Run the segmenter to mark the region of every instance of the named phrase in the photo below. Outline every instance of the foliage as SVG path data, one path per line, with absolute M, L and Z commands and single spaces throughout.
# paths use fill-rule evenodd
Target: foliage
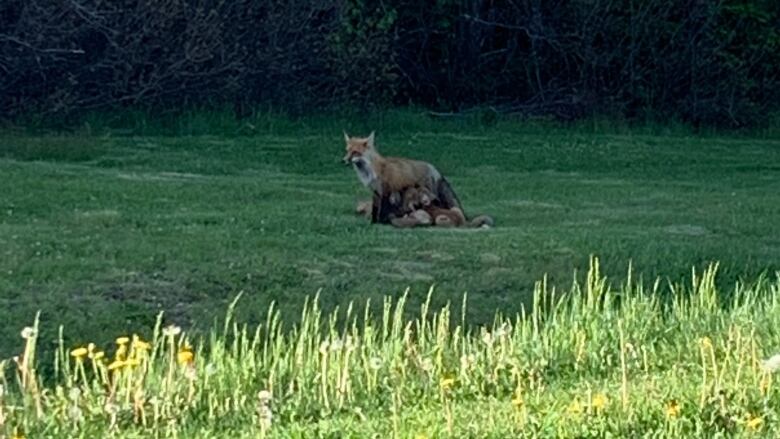
M 271 106 L 297 115 L 335 107 L 379 108 L 391 105 L 419 104 L 442 112 L 461 112 L 473 107 L 491 107 L 494 111 L 551 116 L 567 120 L 603 115 L 654 121 L 677 119 L 697 125 L 740 127 L 771 123 L 780 101 L 780 3 L 770 0 L 736 1 L 649 0 L 537 1 L 439 0 L 426 2 L 403 0 L 243 0 L 227 1 L 67 0 L 8 0 L 0 8 L 0 116 L 16 117 L 29 112 L 50 116 L 104 108 L 131 107 L 152 110 L 230 105 L 243 115 L 260 106 Z

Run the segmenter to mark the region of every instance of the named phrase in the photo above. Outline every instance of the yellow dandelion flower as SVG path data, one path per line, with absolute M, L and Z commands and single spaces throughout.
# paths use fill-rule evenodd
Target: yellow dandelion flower
M 70 352 L 71 356 L 72 356 L 77 359 L 81 359 L 82 358 L 88 354 L 88 349 L 84 347 L 80 347 L 75 349 Z
M 567 412 L 571 415 L 578 415 L 582 413 L 583 412 L 583 408 L 578 399 L 574 399 L 568 406 L 567 408 Z
M 760 429 L 763 424 L 763 420 L 762 418 L 757 416 L 749 415 L 747 420 L 745 424 L 748 429 L 754 431 L 756 431 Z
M 668 401 L 665 407 L 665 413 L 668 418 L 675 418 L 679 416 L 681 411 L 681 406 L 675 399 Z
M 184 350 L 179 351 L 177 355 L 177 360 L 180 365 L 187 365 L 192 363 L 194 359 L 194 355 L 192 351 L 187 349 L 182 349 Z
M 134 339 L 132 345 L 134 349 L 147 351 L 151 349 L 151 344 L 147 342 L 140 339 L 136 339 L 135 341 Z
M 105 352 L 101 351 L 98 351 L 93 353 L 91 358 L 92 358 L 93 361 L 98 361 L 104 358 L 105 356 Z
M 141 363 L 139 359 L 132 358 L 125 361 L 125 365 L 128 367 L 135 367 L 140 365 Z
M 420 433 L 422 434 L 417 434 L 415 435 L 415 439 L 428 439 L 428 436 L 425 434 L 424 434 Z
M 117 370 L 122 368 L 126 366 L 126 362 L 122 360 L 116 360 L 108 366 L 108 370 L 111 371 Z
M 126 345 L 130 340 L 129 337 L 123 336 L 116 339 L 116 344 L 122 346 Z
M 126 356 L 127 352 L 127 346 L 124 344 L 120 344 L 117 349 L 115 353 L 115 359 L 120 360 L 124 360 Z
M 453 386 L 455 382 L 455 378 L 445 378 L 440 381 L 440 386 L 444 391 L 449 390 Z
M 603 411 L 607 406 L 609 401 L 605 394 L 601 393 L 599 393 L 595 395 L 594 394 L 591 405 L 597 412 Z
M 711 339 L 707 336 L 700 338 L 700 341 L 699 339 L 701 345 L 706 348 L 712 348 L 712 343 Z

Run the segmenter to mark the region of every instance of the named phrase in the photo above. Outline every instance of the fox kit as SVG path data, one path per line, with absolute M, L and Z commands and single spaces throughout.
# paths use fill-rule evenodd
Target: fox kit
M 402 197 L 405 211 L 408 212 L 404 217 L 394 219 L 390 222 L 395 226 L 404 228 L 425 225 L 431 225 L 439 227 L 491 227 L 495 224 L 491 216 L 483 215 L 478 216 L 469 221 L 465 217 L 461 209 L 457 207 L 446 209 L 438 207 L 434 204 L 435 199 L 432 194 L 427 189 L 419 187 L 410 187 L 405 190 Z
M 449 184 L 434 166 L 426 162 L 403 158 L 382 156 L 376 149 L 374 131 L 366 138 L 351 137 L 345 133 L 346 153 L 343 160 L 346 165 L 350 165 L 354 168 L 361 183 L 372 190 L 374 194 L 371 207 L 371 223 L 387 223 L 394 214 L 402 213 L 402 208 L 390 199 L 392 194 L 396 193 L 401 194 L 405 189 L 415 186 L 422 187 L 435 194 L 439 204 L 444 208 L 461 207 L 460 202 Z

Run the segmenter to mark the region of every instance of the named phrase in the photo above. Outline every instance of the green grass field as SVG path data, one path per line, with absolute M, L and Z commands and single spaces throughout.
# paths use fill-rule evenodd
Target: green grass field
M 753 431 L 730 417 L 761 416 L 765 433 L 776 420 L 776 392 L 754 386 L 756 394 L 739 393 L 742 380 L 761 380 L 757 360 L 777 347 L 777 313 L 765 317 L 757 310 L 777 311 L 778 283 L 773 283 L 780 265 L 780 141 L 769 138 L 619 131 L 531 126 L 502 121 L 491 128 L 404 119 L 343 127 L 360 135 L 375 127 L 381 153 L 430 160 L 449 178 L 469 214 L 490 213 L 498 223 L 493 230 L 400 230 L 370 224 L 352 213 L 356 201 L 368 197 L 352 170 L 339 163 L 343 153 L 342 124 L 330 123 L 266 125 L 249 136 L 230 133 L 169 136 L 105 131 L 64 135 L 9 132 L 0 135 L 0 252 L 0 359 L 18 355 L 25 346 L 18 333 L 42 311 L 36 341 L 52 409 L 68 411 L 54 395 L 54 364 L 71 387 L 81 384 L 51 358 L 59 343 L 59 325 L 64 325 L 62 351 L 91 342 L 108 349 L 118 335 L 137 333 L 150 340 L 158 313 L 164 310 L 161 325 L 176 324 L 193 336 L 208 335 L 238 293 L 243 292 L 232 318 L 251 327 L 265 322 L 272 301 L 287 329 L 300 320 L 304 300 L 318 292 L 324 313 L 353 302 L 361 315 L 367 300 L 381 317 L 384 296 L 398 298 L 410 288 L 394 331 L 352 361 L 338 357 L 348 369 L 366 373 L 348 392 L 340 372 L 324 371 L 317 347 L 324 339 L 311 328 L 304 349 L 293 335 L 261 336 L 274 346 L 252 344 L 251 335 L 235 348 L 232 336 L 208 340 L 197 369 L 220 360 L 220 349 L 236 349 L 217 368 L 217 383 L 181 394 L 157 375 L 146 391 L 164 390 L 166 404 L 189 404 L 187 409 L 167 407 L 153 428 L 185 437 L 224 435 L 256 437 L 254 411 L 257 388 L 274 383 L 274 404 L 283 402 L 272 427 L 283 436 L 318 435 L 366 437 L 369 431 L 429 436 L 505 437 L 521 426 L 545 435 L 569 435 L 557 416 L 576 393 L 583 401 L 582 435 L 673 428 L 706 437 L 708 433 Z M 509 317 L 532 309 L 534 283 L 546 276 L 547 291 L 574 291 L 565 303 L 576 303 L 575 279 L 585 286 L 590 255 L 597 255 L 622 310 L 563 308 L 559 329 L 542 318 L 513 327 L 499 354 L 480 344 L 479 326 L 493 323 L 497 310 Z M 692 267 L 700 271 L 717 260 L 719 273 L 701 296 L 726 304 L 742 279 L 752 298 L 741 309 L 720 311 L 718 306 L 680 303 L 666 316 L 664 301 L 678 285 L 690 286 Z M 449 303 L 466 344 L 434 330 L 411 341 L 403 338 L 403 318 L 418 315 L 432 285 L 431 311 Z M 670 397 L 684 400 L 685 423 L 666 424 L 662 409 L 644 414 L 636 389 L 657 393 L 660 408 Z M 45 430 L 90 435 L 109 427 L 98 412 L 87 425 L 51 415 Z M 27 384 L 16 403 L 27 408 L 12 417 L 33 431 L 36 401 Z M 633 398 L 621 397 L 621 356 L 627 356 L 627 339 L 635 350 L 630 375 Z M 661 278 L 653 297 L 624 298 L 634 289 L 624 286 L 629 265 L 648 290 Z M 145 429 L 116 401 L 122 431 L 141 438 Z M 594 416 L 593 393 L 609 395 L 610 416 Z M 726 414 L 708 405 L 724 389 L 735 393 Z M 382 375 L 364 371 L 373 356 L 385 364 L 404 363 Z M 701 367 L 699 341 L 711 336 L 713 361 Z M 477 373 L 457 363 L 470 353 L 485 357 Z M 516 388 L 535 399 L 519 411 L 510 402 Z M 714 371 L 715 384 L 701 373 L 724 362 L 742 368 Z M 154 347 L 162 355 L 175 355 L 161 335 Z M 411 364 L 422 357 L 437 364 L 417 371 Z M 618 341 L 617 320 L 625 322 L 626 340 Z M 576 352 L 577 343 L 588 345 L 584 361 Z M 284 348 L 301 349 L 298 364 Z M 188 426 L 169 422 L 172 416 L 193 423 Z M 11 360 L 5 363 L 7 379 L 14 376 Z M 665 383 L 680 391 L 678 396 L 667 394 Z M 643 364 L 640 346 L 649 349 Z

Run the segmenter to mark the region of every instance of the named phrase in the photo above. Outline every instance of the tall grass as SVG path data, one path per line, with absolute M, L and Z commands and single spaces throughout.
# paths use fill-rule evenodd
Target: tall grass
M 510 318 L 498 314 L 492 325 L 468 331 L 464 315 L 451 316 L 449 306 L 433 310 L 426 301 L 415 319 L 403 320 L 406 295 L 394 300 L 386 297 L 379 317 L 356 305 L 323 315 L 315 298 L 303 306 L 300 324 L 287 328 L 274 308 L 267 310 L 266 322 L 252 329 L 231 319 L 234 301 L 224 322 L 205 339 L 192 340 L 182 328 L 156 326 L 149 342 L 131 335 L 118 339 L 114 346 L 65 346 L 60 338 L 54 377 L 37 374 L 35 356 L 39 321 L 22 331 L 22 354 L 1 364 L 4 372 L 0 397 L 0 429 L 9 437 L 295 437 L 601 437 L 605 435 L 669 437 L 711 437 L 715 435 L 777 435 L 779 402 L 772 374 L 779 360 L 762 361 L 776 352 L 780 336 L 780 279 L 761 278 L 749 286 L 738 283 L 727 299 L 716 287 L 717 264 L 692 276 L 692 284 L 686 288 L 631 279 L 616 287 L 600 274 L 598 260 L 593 258 L 585 282 L 573 284 L 569 291 L 555 291 L 543 280 L 536 284 L 534 307 Z M 661 300 L 663 289 L 671 293 L 669 300 Z

